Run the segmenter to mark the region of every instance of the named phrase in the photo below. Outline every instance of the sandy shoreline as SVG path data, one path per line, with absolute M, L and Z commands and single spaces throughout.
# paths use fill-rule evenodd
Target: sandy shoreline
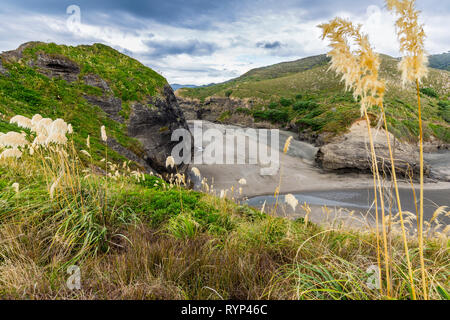
M 344 173 L 326 172 L 314 165 L 314 147 L 294 139 L 287 154 L 279 153 L 280 170 L 275 175 L 263 176 L 260 173 L 262 166 L 256 164 L 230 165 L 195 165 L 201 172 L 202 178 L 206 178 L 209 186 L 213 188 L 217 195 L 223 190 L 227 190 L 227 196 L 237 199 L 252 198 L 262 196 L 272 196 L 280 183 L 280 173 L 281 175 L 281 183 L 280 194 L 298 194 L 320 192 L 324 191 L 329 192 L 344 192 L 348 190 L 357 190 L 362 194 L 361 199 L 356 199 L 355 202 L 370 202 L 370 196 L 366 198 L 364 191 L 373 189 L 373 178 L 370 174 L 360 173 Z M 429 193 L 437 208 L 441 205 L 450 205 L 450 182 L 433 182 L 425 184 L 425 197 Z M 402 191 L 402 197 L 411 187 L 410 182 L 400 180 L 399 187 Z M 321 216 L 322 206 L 314 205 L 314 220 L 319 221 Z M 210 123 L 206 123 L 207 127 L 223 130 L 229 127 Z M 280 150 L 289 133 L 280 132 Z M 413 209 L 414 201 L 410 201 L 410 197 L 405 196 L 403 201 L 410 203 L 408 209 Z M 243 178 L 247 181 L 247 185 L 240 185 L 238 181 Z M 297 214 L 289 211 L 288 215 L 292 217 Z M 386 180 L 386 187 L 390 188 L 390 182 Z M 242 193 L 239 193 L 238 189 L 242 187 Z M 414 188 L 419 187 L 416 182 Z M 234 191 L 232 196 L 232 187 Z

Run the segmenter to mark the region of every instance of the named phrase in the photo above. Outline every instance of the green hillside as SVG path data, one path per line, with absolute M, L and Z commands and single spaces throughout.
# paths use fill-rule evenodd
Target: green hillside
M 328 70 L 328 58 L 322 55 L 252 70 L 240 77 L 224 83 L 205 88 L 181 89 L 177 93 L 182 97 L 204 100 L 211 96 L 242 98 L 248 98 L 254 102 L 251 110 L 235 110 L 251 115 L 258 121 L 270 121 L 284 126 L 288 123 L 298 126 L 299 130 L 310 130 L 318 132 L 339 133 L 346 130 L 351 123 L 360 117 L 359 106 L 353 99 L 351 93 L 345 93 L 343 85 L 335 74 Z M 414 141 L 418 135 L 418 126 L 416 106 L 416 96 L 413 88 L 402 89 L 400 75 L 397 69 L 398 60 L 382 54 L 381 76 L 387 80 L 387 94 L 385 100 L 385 105 L 390 125 L 392 130 L 396 136 L 408 140 Z M 424 103 L 424 118 L 426 122 L 426 137 L 433 135 L 445 141 L 450 142 L 450 109 L 449 94 L 450 72 L 430 68 L 429 76 L 424 82 L 422 88 L 422 95 Z
M 445 70 L 450 71 L 450 50 L 449 52 L 440 54 L 433 55 L 429 56 L 429 66 L 433 68 Z
M 100 88 L 84 84 L 83 77 L 90 74 L 96 74 L 106 81 L 114 97 L 120 98 L 122 102 L 122 110 L 119 114 L 126 120 L 128 116 L 129 104 L 133 101 L 143 101 L 146 97 L 158 95 L 167 82 L 163 77 L 139 62 L 105 45 L 81 46 L 76 47 L 42 43 L 25 44 L 23 52 L 9 52 L 3 54 L 0 59 L 5 72 L 0 73 L 0 113 L 4 115 L 0 120 L 0 131 L 14 130 L 19 131 L 23 130 L 8 123 L 9 118 L 18 114 L 29 117 L 37 114 L 54 119 L 61 118 L 72 124 L 74 129 L 74 143 L 81 149 L 85 148 L 86 138 L 90 135 L 92 155 L 95 161 L 100 161 L 104 156 L 104 147 L 100 140 L 100 128 L 103 124 L 107 129 L 108 135 L 115 138 L 121 145 L 131 150 L 136 154 L 141 154 L 141 147 L 138 141 L 127 136 L 126 131 L 126 124 L 111 120 L 100 108 L 89 103 L 84 97 L 85 95 L 100 96 L 104 93 Z M 74 62 L 80 66 L 80 71 L 77 80 L 72 82 L 46 76 L 35 66 L 37 58 L 41 53 L 53 58 Z M 126 160 L 112 150 L 108 150 L 108 156 L 113 160 Z

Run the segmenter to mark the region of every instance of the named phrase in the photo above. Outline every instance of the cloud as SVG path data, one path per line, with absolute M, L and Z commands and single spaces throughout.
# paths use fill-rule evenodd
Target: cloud
M 193 39 L 189 40 L 176 41 L 170 40 L 161 40 L 157 41 L 151 40 L 144 41 L 144 43 L 151 51 L 148 56 L 155 57 L 165 57 L 169 55 L 176 55 L 185 54 L 193 56 L 204 56 L 213 54 L 218 48 L 216 44 L 212 42 L 206 42 Z
M 371 42 L 377 51 L 395 56 L 400 55 L 391 14 L 385 9 L 384 0 L 239 0 L 220 1 L 200 0 L 166 0 L 129 1 L 125 0 L 40 0 L 3 0 L 0 9 L 0 50 L 10 50 L 18 47 L 21 43 L 34 40 L 72 45 L 100 42 L 111 46 L 137 59 L 165 76 L 170 82 L 200 84 L 225 81 L 242 74 L 254 68 L 324 53 L 328 50 L 326 42 L 321 40 L 317 25 L 336 16 L 348 17 L 354 22 L 363 24 L 363 30 L 368 33 Z M 450 18 L 450 3 L 437 0 L 418 0 L 417 5 L 423 12 L 421 16 L 427 33 L 426 47 L 430 53 L 446 52 L 450 49 L 447 22 Z M 77 4 L 81 10 L 81 23 L 76 31 L 68 29 L 66 9 L 70 4 Z
M 281 47 L 283 45 L 278 41 L 271 42 L 267 42 L 261 41 L 263 42 L 258 42 L 256 45 L 257 47 L 267 49 L 276 49 Z

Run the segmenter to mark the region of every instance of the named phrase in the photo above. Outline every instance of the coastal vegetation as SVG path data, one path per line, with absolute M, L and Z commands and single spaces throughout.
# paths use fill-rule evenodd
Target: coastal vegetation
M 366 35 L 348 20 L 337 18 L 320 26 L 332 49 L 329 54 L 254 70 L 227 83 L 200 88 L 179 90 L 181 95 L 201 100 L 216 95 L 232 98 L 248 98 L 256 101 L 252 108 L 239 108 L 233 112 L 281 126 L 289 124 L 316 132 L 343 133 L 357 118 L 366 121 L 373 184 L 375 223 L 353 211 L 322 207 L 323 223 L 313 223 L 310 218 L 312 209 L 307 203 L 300 203 L 293 194 L 281 195 L 283 179 L 274 191 L 275 207 L 252 208 L 242 201 L 243 188 L 251 188 L 244 176 L 224 190 L 218 190 L 196 167 L 178 168 L 169 153 L 164 157 L 165 169 L 151 171 L 120 153 L 109 145 L 113 139 L 136 156 L 143 156 L 144 144 L 130 136 L 127 122 L 132 116 L 132 104 L 142 104 L 140 113 L 156 107 L 148 100 L 164 96 L 166 102 L 175 97 L 165 93 L 167 82 L 163 77 L 134 60 L 102 44 L 75 47 L 38 43 L 26 46 L 20 52 L 1 54 L 0 86 L 0 299 L 325 299 L 348 300 L 399 299 L 450 299 L 449 226 L 441 223 L 450 213 L 446 207 L 437 207 L 429 222 L 423 217 L 424 185 L 423 142 L 432 136 L 450 142 L 448 90 L 449 72 L 430 69 L 426 78 L 422 28 L 418 23 L 413 0 L 388 0 L 388 8 L 397 12 L 399 37 L 404 55 L 401 61 L 374 52 Z M 389 134 L 420 144 L 420 191 L 415 213 L 402 210 L 396 173 L 396 159 Z M 376 125 L 385 132 L 392 175 L 387 177 L 380 169 L 373 139 Z M 43 57 L 78 70 L 72 81 L 47 75 L 39 66 Z M 118 121 L 100 107 L 91 104 L 86 97 L 118 98 L 121 104 Z M 166 108 L 172 122 L 155 130 L 158 136 L 168 135 L 183 116 L 174 109 Z M 73 290 L 68 284 L 68 271 L 74 266 L 80 270 L 80 288 Z M 333 213 L 360 221 L 359 228 L 351 228 L 337 219 L 328 219 Z M 301 218 L 290 219 L 279 214 L 290 209 L 301 213 Z M 193 176 L 200 181 L 200 187 L 194 191 L 190 180 Z M 284 146 L 284 156 L 288 153 L 293 137 L 289 137 Z M 222 112 L 219 121 L 231 118 L 231 111 Z M 384 207 L 388 197 L 396 206 Z M 359 50 L 352 50 L 348 42 L 355 43 Z M 90 85 L 93 75 L 97 85 Z
M 370 287 L 376 277 L 366 270 L 376 263 L 377 237 L 371 226 L 353 231 L 339 224 L 320 226 L 303 219 L 291 220 L 235 203 L 241 187 L 245 185 L 245 180 L 220 195 L 204 178 L 202 192 L 191 191 L 184 185 L 186 178 L 179 174 L 166 181 L 156 176 L 129 169 L 128 163 L 116 164 L 107 159 L 100 161 L 100 167 L 106 174 L 101 175 L 92 163 L 80 161 L 82 154 L 90 157 L 89 141 L 85 141 L 81 151 L 75 147 L 74 139 L 76 132 L 66 134 L 67 138 L 40 144 L 33 127 L 29 133 L 21 134 L 20 144 L 13 146 L 22 153 L 19 157 L 3 157 L 0 161 L 0 297 L 16 299 L 344 299 L 386 299 L 386 294 Z M 448 299 L 448 276 L 449 264 L 446 235 L 442 233 L 424 239 L 428 294 L 431 299 Z M 401 234 L 394 228 L 390 236 L 391 276 L 391 299 L 412 299 Z M 81 268 L 81 290 L 70 290 L 67 286 L 67 268 L 73 264 Z M 412 269 L 419 270 L 418 241 L 408 237 Z M 98 128 L 101 142 L 108 138 L 109 129 Z M 415 271 L 414 284 L 420 293 L 420 278 Z M 415 219 L 409 218 L 409 227 L 413 228 Z M 437 226 L 436 221 L 428 227 L 432 230 Z M 446 212 L 442 210 L 436 213 L 437 218 Z M 2 152 L 14 148 L 5 145 Z M 174 163 L 168 158 L 167 166 Z M 193 168 L 195 175 L 202 174 Z M 393 219 L 393 227 L 399 224 Z

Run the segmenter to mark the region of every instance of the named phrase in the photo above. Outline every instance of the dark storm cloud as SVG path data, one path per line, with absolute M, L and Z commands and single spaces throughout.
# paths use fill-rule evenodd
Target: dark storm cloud
M 273 42 L 258 42 L 256 45 L 257 47 L 267 49 L 276 49 L 281 47 L 282 45 L 279 41 L 275 41 Z
M 71 5 L 77 5 L 81 8 L 83 19 L 90 23 L 94 23 L 100 20 L 110 19 L 116 25 L 127 24 L 128 26 L 143 27 L 145 23 L 138 19 L 146 18 L 164 24 L 176 26 L 191 27 L 200 29 L 208 27 L 208 23 L 214 20 L 219 19 L 226 21 L 233 19 L 235 10 L 241 1 L 233 0 L 226 1 L 194 0 L 189 1 L 181 0 L 173 0 L 169 1 L 163 0 L 130 1 L 128 0 L 98 0 L 94 1 L 90 0 L 22 0 L 12 1 L 6 0 L 4 6 L 24 9 L 45 14 L 60 15 L 64 14 L 67 7 Z
M 175 41 L 170 41 L 166 40 L 162 41 L 157 41 L 149 40 L 143 42 L 151 51 L 148 56 L 155 57 L 163 57 L 171 55 L 187 54 L 193 56 L 205 56 L 210 55 L 215 52 L 218 48 L 216 44 L 197 40 Z
M 301 20 L 310 20 L 320 18 L 326 19 L 333 16 L 341 10 L 350 10 L 356 14 L 363 14 L 369 5 L 375 5 L 379 7 L 385 7 L 385 0 L 251 0 L 226 0 L 222 1 L 204 0 L 150 0 L 140 1 L 118 0 L 13 0 L 3 0 L 0 8 L 0 12 L 9 8 L 13 8 L 52 15 L 65 15 L 66 8 L 70 5 L 77 5 L 81 8 L 84 21 L 93 24 L 112 25 L 138 29 L 145 28 L 145 19 L 149 19 L 166 25 L 187 27 L 201 30 L 211 28 L 211 24 L 215 22 L 231 22 L 249 15 L 258 15 L 263 17 L 266 12 L 287 12 L 294 9 L 304 9 L 305 13 L 301 16 Z M 427 13 L 441 13 L 450 11 L 450 1 L 434 0 L 417 1 L 418 8 Z

